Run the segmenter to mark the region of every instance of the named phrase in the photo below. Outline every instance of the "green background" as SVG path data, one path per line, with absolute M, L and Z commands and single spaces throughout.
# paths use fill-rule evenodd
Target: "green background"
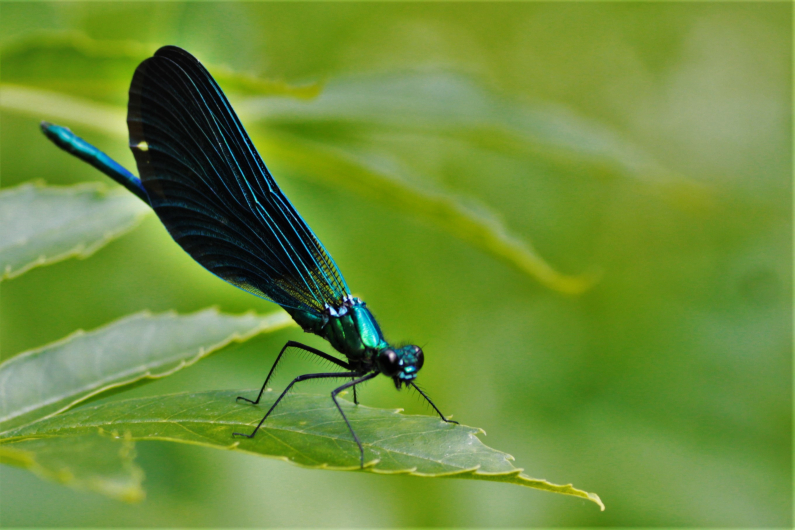
M 603 513 L 586 501 L 499 484 L 304 470 L 279 461 L 202 448 L 154 442 L 137 444 L 148 496 L 142 505 L 128 505 L 42 481 L 22 469 L 0 469 L 0 516 L 3 526 L 556 526 L 561 525 L 792 526 L 792 417 L 791 6 L 787 3 L 501 3 L 160 3 L 5 3 L 0 4 L 0 45 L 52 31 L 79 31 L 92 38 L 181 45 L 206 62 L 293 83 L 328 82 L 354 74 L 394 75 L 457 73 L 515 107 L 562 109 L 616 135 L 656 161 L 662 173 L 594 171 L 587 165 L 552 163 L 542 157 L 501 155 L 444 141 L 412 149 L 387 125 L 377 130 L 382 148 L 427 171 L 416 175 L 453 194 L 473 198 L 497 211 L 507 226 L 563 273 L 601 272 L 600 282 L 582 296 L 562 295 L 398 207 L 287 172 L 263 150 L 263 156 L 289 196 L 332 253 L 353 291 L 369 302 L 389 337 L 415 341 L 427 351 L 421 382 L 441 408 L 463 422 L 487 430 L 486 444 L 508 452 L 531 475 L 597 492 L 608 507 Z M 70 260 L 2 283 L 2 358 L 143 309 L 193 311 L 214 304 L 229 312 L 276 309 L 208 275 L 175 245 L 154 217 L 87 260 Z M 258 386 L 286 339 L 307 339 L 295 327 L 230 348 L 178 375 L 132 390 L 136 395 Z M 37 119 L 3 111 L 0 150 L 3 188 L 34 179 L 62 185 L 104 177 L 54 148 L 38 132 Z M 366 404 L 430 413 L 413 397 L 378 379 L 360 394 Z M 119 139 L 88 132 L 85 137 L 132 168 L 132 157 Z M 300 133 L 344 146 L 345 129 L 308 123 Z M 99 87 L 95 98 L 123 106 L 125 92 L 104 93 Z M 313 365 L 302 360 L 282 369 L 280 381 Z M 91 85 L 91 69 L 79 79 Z

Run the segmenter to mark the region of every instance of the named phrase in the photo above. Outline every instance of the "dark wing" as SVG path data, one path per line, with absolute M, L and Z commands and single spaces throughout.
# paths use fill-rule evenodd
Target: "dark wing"
M 349 290 L 333 259 L 275 182 L 220 88 L 198 60 L 180 48 L 167 45 L 139 65 L 134 75 L 129 94 L 128 121 L 131 148 L 152 207 L 177 243 L 205 268 L 233 285 L 285 307 L 322 312 L 326 303 L 338 309 Z

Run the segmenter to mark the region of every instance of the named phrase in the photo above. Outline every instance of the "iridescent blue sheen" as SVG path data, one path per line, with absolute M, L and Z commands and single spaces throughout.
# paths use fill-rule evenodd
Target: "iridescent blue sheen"
M 140 180 L 126 169 L 97 148 L 75 135 L 70 129 L 43 121 L 40 125 L 43 132 L 51 141 L 64 150 L 90 164 L 121 184 L 149 205 L 149 200 L 145 190 Z

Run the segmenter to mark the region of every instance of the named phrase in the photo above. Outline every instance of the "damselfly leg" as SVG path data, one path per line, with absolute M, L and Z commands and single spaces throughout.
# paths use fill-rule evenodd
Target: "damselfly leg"
M 329 378 L 356 377 L 362 376 L 363 374 L 355 372 L 345 372 L 341 373 L 327 373 L 305 374 L 297 377 L 290 383 L 276 400 L 265 415 L 250 434 L 234 432 L 233 436 L 241 436 L 249 438 L 253 438 L 264 422 L 289 391 L 296 383 L 307 380 Z M 344 385 L 340 388 L 347 387 L 347 386 Z M 346 385 L 350 386 L 350 382 Z
M 331 392 L 331 397 L 343 418 L 360 450 L 360 464 L 363 469 L 364 465 L 364 454 L 363 447 L 358 437 L 354 431 L 349 421 L 343 411 L 337 400 L 337 395 L 342 391 L 350 387 L 354 387 L 355 392 L 355 386 L 361 383 L 377 376 L 379 372 L 372 372 L 359 378 L 344 384 Z
M 444 421 L 448 423 L 459 424 L 459 422 L 452 420 L 446 418 L 426 394 L 412 381 L 411 386 L 417 390 L 424 399 L 428 402 Z
M 344 369 L 350 370 L 350 366 L 345 362 L 314 348 L 295 341 L 290 340 L 285 345 L 280 352 L 262 386 L 257 398 L 253 400 L 240 396 L 237 397 L 237 401 L 242 400 L 254 405 L 258 404 L 268 384 L 285 352 L 291 348 L 300 349 L 322 358 Z

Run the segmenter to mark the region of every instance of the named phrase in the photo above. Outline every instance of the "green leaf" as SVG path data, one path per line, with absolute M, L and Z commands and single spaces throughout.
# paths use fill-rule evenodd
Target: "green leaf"
M 189 315 L 180 316 L 174 313 L 152 315 L 146 312 L 132 315 L 90 332 L 79 331 L 60 341 L 15 356 L 0 365 L 0 432 L 56 414 L 103 392 L 145 380 L 164 377 L 194 363 L 233 341 L 243 341 L 257 334 L 280 329 L 293 323 L 284 311 L 264 316 L 251 313 L 227 316 L 211 308 Z
M 145 495 L 141 485 L 144 473 L 134 462 L 135 454 L 132 440 L 116 439 L 95 432 L 56 438 L 30 438 L 12 443 L 0 444 L 0 463 L 26 468 L 42 478 L 55 481 L 76 489 L 91 490 L 122 501 L 135 502 L 143 500 Z
M 421 145 L 430 141 L 436 150 L 440 138 L 483 149 L 552 163 L 560 169 L 585 171 L 593 176 L 613 175 L 654 181 L 674 178 L 671 173 L 662 168 L 653 158 L 605 126 L 577 115 L 570 110 L 550 103 L 519 103 L 490 92 L 466 76 L 452 73 L 399 73 L 351 76 L 330 81 L 317 99 L 308 102 L 277 98 L 248 98 L 235 106 L 249 121 L 264 122 L 268 128 L 281 127 L 307 135 L 321 136 L 324 143 L 331 143 L 370 159 L 384 159 L 399 152 L 402 159 L 425 165 L 417 180 L 427 183 L 427 177 L 439 173 L 438 160 L 423 152 Z M 326 132 L 332 127 L 343 130 L 332 136 Z M 412 179 L 410 171 L 399 178 Z M 416 156 L 407 157 L 406 148 Z
M 297 174 L 328 183 L 342 189 L 347 189 L 367 198 L 390 204 L 476 247 L 503 260 L 521 272 L 534 278 L 547 287 L 566 294 L 579 294 L 590 288 L 597 279 L 597 275 L 593 273 L 576 276 L 566 275 L 556 270 L 541 257 L 530 242 L 510 232 L 498 216 L 481 204 L 450 193 L 419 186 L 396 177 L 386 168 L 371 163 L 355 155 L 300 138 L 273 137 L 266 140 L 253 133 L 252 137 L 282 164 L 291 167 Z
M 8 442 L 29 439 L 50 440 L 93 433 L 101 429 L 123 439 L 142 440 L 162 440 L 195 444 L 280 458 L 309 468 L 359 471 L 359 451 L 329 395 L 291 394 L 265 423 L 253 439 L 234 438 L 232 432 L 250 432 L 273 402 L 276 395 L 267 392 L 259 406 L 235 403 L 237 395 L 255 396 L 256 390 L 186 393 L 110 402 L 83 407 L 30 425 L 4 435 Z M 485 446 L 477 436 L 482 430 L 446 423 L 435 417 L 401 415 L 399 411 L 376 409 L 339 400 L 365 449 L 365 471 L 382 474 L 406 474 L 427 477 L 465 478 L 509 483 L 584 498 L 604 508 L 598 496 L 575 488 L 571 485 L 558 485 L 528 476 L 512 464 L 513 457 Z
M 40 184 L 27 184 L 0 191 L 0 266 L 3 273 L 0 279 L 15 277 L 34 267 L 59 261 L 71 257 L 87 257 L 104 245 L 135 227 L 151 210 L 138 199 L 124 190 L 109 191 L 105 185 L 87 184 L 69 187 L 45 187 Z
M 45 32 L 23 40 L 15 41 L 0 49 L 0 62 L 3 68 L 3 83 L 50 91 L 56 91 L 64 95 L 87 97 L 125 105 L 130 81 L 137 66 L 157 50 L 158 45 L 148 45 L 133 41 L 105 40 L 94 40 L 79 32 Z M 293 86 L 279 80 L 266 80 L 250 74 L 235 72 L 225 66 L 205 65 L 226 90 L 246 95 L 275 95 L 302 98 L 313 98 L 320 92 L 320 84 Z

